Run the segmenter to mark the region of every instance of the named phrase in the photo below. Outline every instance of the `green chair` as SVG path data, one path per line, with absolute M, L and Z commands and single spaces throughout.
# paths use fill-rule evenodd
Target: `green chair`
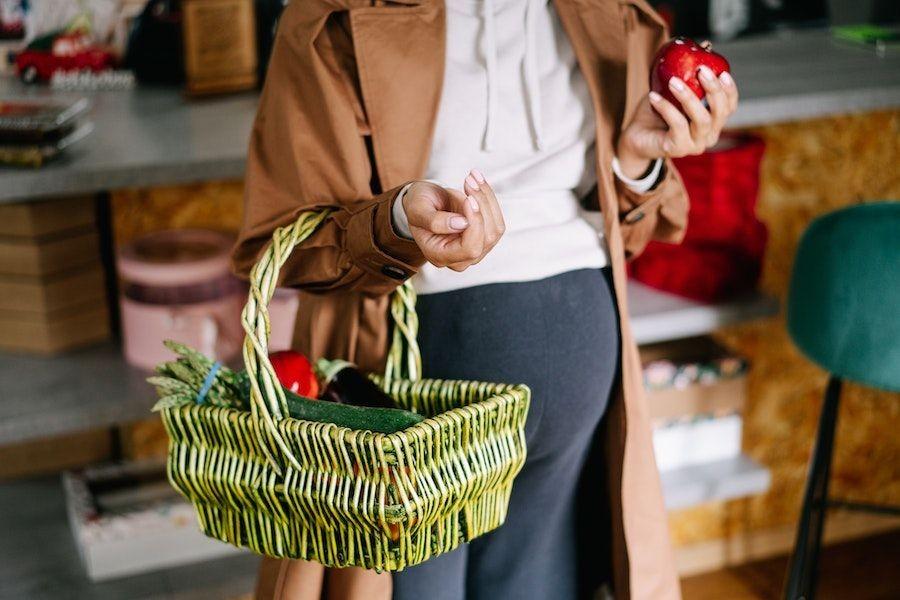
M 899 508 L 836 500 L 828 497 L 829 475 L 842 381 L 847 380 L 881 389 L 900 391 L 900 202 L 880 202 L 842 209 L 816 219 L 805 232 L 799 245 L 791 280 L 787 312 L 787 326 L 793 341 L 806 356 L 830 373 L 811 461 L 796 540 L 787 575 L 784 597 L 788 600 L 811 600 L 815 595 L 819 551 L 826 510 L 830 507 L 900 515 Z

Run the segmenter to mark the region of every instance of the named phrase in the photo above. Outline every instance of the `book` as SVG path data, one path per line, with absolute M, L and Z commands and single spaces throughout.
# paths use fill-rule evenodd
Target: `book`
M 81 140 L 93 131 L 93 123 L 88 122 L 75 127 L 59 139 L 53 140 L 26 142 L 17 142 L 5 141 L 0 137 L 0 165 L 7 165 L 29 167 L 40 167 L 61 153 L 64 149 Z
M 66 137 L 76 129 L 74 122 L 76 118 L 85 113 L 89 107 L 89 102 L 85 97 L 65 104 L 22 100 L 0 100 L 0 143 L 37 143 L 58 141 Z

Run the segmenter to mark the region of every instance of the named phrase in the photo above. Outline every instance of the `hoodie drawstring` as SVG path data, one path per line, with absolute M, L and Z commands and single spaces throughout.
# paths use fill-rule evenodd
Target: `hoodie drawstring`
M 543 149 L 540 82 L 538 63 L 537 18 L 540 5 L 547 0 L 526 0 L 524 29 L 525 33 L 525 50 L 523 62 L 523 73 L 533 142 L 535 150 Z M 494 0 L 483 0 L 484 41 L 487 85 L 487 104 L 486 119 L 482 147 L 485 152 L 491 152 L 493 148 L 495 125 L 497 117 L 499 88 L 497 78 L 498 49 L 497 48 Z
M 536 150 L 541 150 L 543 145 L 542 132 L 540 77 L 538 66 L 537 45 L 537 16 L 539 0 L 527 0 L 525 20 L 525 36 L 524 75 L 534 146 Z
M 484 38 L 487 85 L 487 104 L 485 128 L 483 140 L 483 150 L 490 153 L 493 149 L 494 124 L 496 120 L 498 87 L 497 80 L 497 47 L 495 25 L 494 0 L 484 0 L 483 4 Z

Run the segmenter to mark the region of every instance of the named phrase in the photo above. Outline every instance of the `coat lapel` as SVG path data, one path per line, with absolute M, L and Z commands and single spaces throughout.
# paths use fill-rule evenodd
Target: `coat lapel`
M 646 91 L 646 66 L 650 59 L 643 47 L 648 44 L 647 36 L 662 29 L 666 26 L 644 0 L 554 0 L 555 7 L 569 39 L 592 96 L 597 124 L 597 175 L 601 190 L 606 186 L 606 193 L 600 195 L 600 206 L 607 224 L 607 235 L 614 238 L 611 230 L 618 229 L 618 208 L 612 186 L 611 163 L 615 139 L 623 124 L 634 110 Z M 638 28 L 638 14 L 649 23 L 649 28 Z
M 421 176 L 426 168 L 439 104 L 443 79 L 445 54 L 445 13 L 443 0 L 395 0 L 389 5 L 354 8 L 350 10 L 351 25 L 360 83 L 367 119 L 371 132 L 375 162 L 382 189 L 389 189 Z
M 603 215 L 607 240 L 618 240 L 618 210 L 611 189 L 611 163 L 613 155 L 613 137 L 622 120 L 625 101 L 622 91 L 625 77 L 626 43 L 622 10 L 617 0 L 554 0 L 557 13 L 569 39 L 583 75 L 590 91 L 595 112 L 597 173 L 599 196 L 599 207 Z

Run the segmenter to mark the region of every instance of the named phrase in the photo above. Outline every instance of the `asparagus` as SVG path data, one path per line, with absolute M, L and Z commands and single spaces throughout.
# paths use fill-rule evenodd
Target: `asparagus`
M 148 383 L 155 386 L 159 399 L 152 410 L 157 411 L 187 404 L 197 403 L 202 389 L 207 378 L 214 366 L 215 362 L 194 349 L 173 341 L 165 341 L 165 345 L 177 355 L 178 359 L 160 364 L 156 369 L 156 375 L 147 379 Z M 242 374 L 238 373 L 224 366 L 220 366 L 203 399 L 203 404 L 247 410 L 249 406 Z

